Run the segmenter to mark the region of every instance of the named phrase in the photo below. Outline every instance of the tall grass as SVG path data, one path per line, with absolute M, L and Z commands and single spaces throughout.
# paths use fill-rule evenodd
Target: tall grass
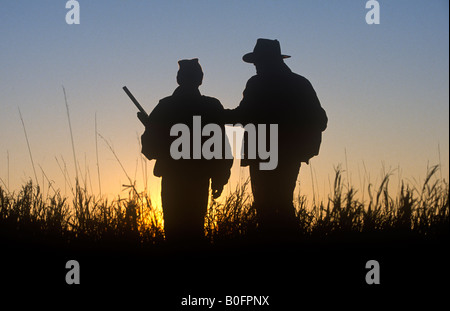
M 39 186 L 30 181 L 20 191 L 11 193 L 0 185 L 0 238 L 46 239 L 50 238 L 68 244 L 82 242 L 120 243 L 143 246 L 162 243 L 164 236 L 161 212 L 153 206 L 146 192 L 139 193 L 133 185 L 129 186 L 128 196 L 109 201 L 89 193 L 86 188 L 77 184 L 75 197 L 71 202 L 58 191 L 49 192 L 44 196 Z M 334 187 L 326 201 L 309 203 L 307 197 L 301 194 L 294 201 L 296 208 L 300 234 L 304 237 L 338 235 L 343 233 L 400 234 L 413 234 L 421 236 L 449 236 L 449 184 L 437 176 L 438 166 L 430 168 L 423 184 L 416 188 L 403 182 L 396 196 L 389 194 L 389 174 L 385 177 L 377 187 L 369 184 L 368 189 L 369 198 L 366 202 L 358 198 L 357 190 L 344 181 L 340 168 L 335 171 Z M 248 191 L 249 180 L 235 189 L 222 203 L 212 200 L 205 218 L 205 235 L 211 243 L 247 236 L 257 229 L 256 211 L 252 206 L 251 198 Z
M 213 200 L 210 204 L 205 220 L 205 233 L 209 240 L 213 243 L 221 240 L 234 238 L 246 235 L 253 232 L 257 228 L 256 212 L 251 203 L 251 198 L 248 192 L 248 188 L 250 181 L 248 178 L 243 184 L 237 185 L 235 190 L 226 197 L 223 203 Z
M 111 145 L 98 131 L 95 116 L 95 140 L 99 196 L 88 191 L 86 171 L 83 185 L 80 184 L 79 173 L 80 169 L 77 161 L 66 89 L 62 86 L 66 110 L 75 170 L 75 182 L 70 178 L 64 158 L 55 160 L 65 179 L 65 187 L 71 191 L 71 199 L 61 193 L 60 189 L 55 189 L 41 168 L 43 176 L 47 179 L 48 188 L 45 195 L 39 184 L 24 121 L 19 108 L 19 113 L 23 128 L 34 173 L 35 181 L 29 180 L 19 191 L 9 192 L 9 162 L 7 184 L 0 178 L 0 241 L 12 239 L 55 241 L 70 245 L 82 242 L 122 243 L 137 245 L 158 244 L 164 240 L 164 234 L 161 211 L 153 205 L 148 194 L 146 179 L 147 171 L 143 168 L 145 183 L 145 190 L 140 192 L 136 189 L 136 184 L 127 173 Z M 419 186 L 412 186 L 403 182 L 398 192 L 392 196 L 388 188 L 390 175 L 386 174 L 379 186 L 370 184 L 367 188 L 368 200 L 364 200 L 366 190 L 361 199 L 356 188 L 351 185 L 347 172 L 347 181 L 343 177 L 343 170 L 336 168 L 333 188 L 327 199 L 318 200 L 314 192 L 311 204 L 306 196 L 300 193 L 294 201 L 298 222 L 299 234 L 304 237 L 313 236 L 325 236 L 350 232 L 355 233 L 412 233 L 424 236 L 449 235 L 449 185 L 442 177 L 438 165 L 430 168 L 423 184 Z M 249 179 L 240 185 L 221 202 L 211 200 L 205 220 L 205 234 L 208 240 L 213 243 L 252 235 L 258 228 L 256 213 L 249 191 Z M 128 197 L 119 197 L 110 201 L 102 197 L 97 137 L 102 139 L 114 156 L 129 181 L 129 185 L 124 185 L 128 190 Z
M 449 234 L 449 184 L 443 179 L 437 177 L 438 165 L 429 169 L 424 182 L 419 189 L 402 182 L 399 192 L 393 197 L 389 191 L 389 181 L 390 175 L 386 174 L 377 188 L 370 183 L 367 189 L 369 200 L 365 202 L 357 197 L 357 189 L 342 180 L 342 170 L 336 168 L 333 191 L 329 196 L 327 201 L 308 206 L 306 197 L 300 194 L 297 200 L 297 213 L 303 233 L 328 235 L 337 232 L 358 232 L 411 233 L 423 235 Z
M 0 238 L 26 240 L 38 238 L 43 241 L 47 239 L 60 241 L 65 244 L 82 243 L 88 242 L 92 243 L 101 242 L 110 243 L 155 244 L 163 239 L 162 226 L 158 210 L 152 206 L 150 199 L 145 193 L 137 195 L 135 191 L 130 191 L 128 198 L 118 198 L 110 202 L 106 199 L 99 199 L 80 186 L 76 185 L 76 194 L 71 202 L 58 191 L 50 195 L 44 196 L 40 188 L 30 181 L 24 185 L 20 191 L 11 193 L 0 187 Z

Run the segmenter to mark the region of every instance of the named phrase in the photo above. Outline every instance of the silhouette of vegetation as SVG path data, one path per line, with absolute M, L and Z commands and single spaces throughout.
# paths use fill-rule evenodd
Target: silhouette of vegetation
M 56 192 L 52 195 L 44 196 L 39 186 L 34 186 L 30 180 L 18 193 L 9 193 L 0 186 L 0 224 L 1 236 L 18 239 L 38 238 L 44 242 L 49 238 L 66 244 L 103 241 L 107 243 L 111 242 L 118 243 L 123 242 L 136 244 L 147 243 L 156 243 L 163 239 L 162 225 L 157 216 L 157 210 L 151 205 L 151 201 L 145 193 L 140 194 L 130 190 L 128 198 L 119 198 L 111 202 L 99 199 L 88 193 L 86 189 L 76 185 L 76 194 L 70 204 L 67 198 L 61 196 L 60 192 Z
M 430 168 L 421 189 L 407 185 L 403 182 L 396 197 L 392 197 L 389 191 L 389 173 L 384 177 L 378 188 L 374 189 L 373 185 L 369 185 L 368 190 L 369 198 L 367 202 L 358 199 L 356 189 L 351 186 L 345 187 L 342 178 L 342 171 L 337 169 L 335 173 L 334 187 L 333 191 L 326 204 L 322 203 L 312 205 L 312 209 L 308 209 L 305 196 L 300 196 L 297 201 L 298 205 L 298 217 L 303 233 L 331 235 L 335 232 L 381 232 L 416 233 L 422 235 L 449 234 L 449 186 L 446 180 L 435 178 L 438 166 Z
M 31 180 L 17 192 L 9 192 L 0 185 L 0 239 L 31 242 L 58 243 L 65 245 L 101 242 L 112 247 L 123 245 L 140 247 L 164 243 L 164 236 L 161 212 L 153 206 L 150 199 L 146 193 L 139 193 L 134 186 L 129 186 L 129 196 L 110 201 L 96 197 L 80 186 L 76 186 L 76 195 L 72 201 L 65 197 L 58 191 L 46 195 Z M 356 189 L 346 185 L 342 177 L 342 170 L 336 169 L 333 190 L 326 202 L 308 204 L 307 196 L 300 194 L 294 202 L 296 207 L 299 232 L 298 236 L 304 239 L 317 237 L 338 236 L 348 233 L 363 233 L 389 235 L 399 234 L 437 237 L 449 235 L 449 183 L 437 176 L 438 166 L 434 166 L 429 171 L 423 184 L 418 188 L 402 183 L 397 196 L 393 197 L 388 189 L 389 175 L 385 177 L 377 189 L 371 184 L 368 188 L 369 198 L 366 202 L 358 198 Z M 252 205 L 252 199 L 248 192 L 249 181 L 246 181 L 225 198 L 224 202 L 211 201 L 205 221 L 205 234 L 209 242 L 213 244 L 228 240 L 252 236 L 257 230 L 256 212 Z

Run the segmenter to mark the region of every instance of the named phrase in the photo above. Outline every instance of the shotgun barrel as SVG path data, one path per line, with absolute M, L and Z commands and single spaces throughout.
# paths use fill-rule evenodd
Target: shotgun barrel
M 133 95 L 128 89 L 125 85 L 123 88 L 123 89 L 125 92 L 129 97 L 141 113 L 145 114 L 148 118 L 148 114 L 147 113 L 139 103 Z

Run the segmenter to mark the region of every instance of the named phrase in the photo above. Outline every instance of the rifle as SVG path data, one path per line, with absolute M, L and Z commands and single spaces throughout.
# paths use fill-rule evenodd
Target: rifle
M 145 117 L 146 120 L 148 118 L 148 114 L 147 113 L 139 103 L 133 95 L 128 89 L 125 85 L 123 88 L 123 89 L 125 92 L 129 97 L 138 109 Z M 145 125 L 145 123 L 140 119 L 143 124 Z

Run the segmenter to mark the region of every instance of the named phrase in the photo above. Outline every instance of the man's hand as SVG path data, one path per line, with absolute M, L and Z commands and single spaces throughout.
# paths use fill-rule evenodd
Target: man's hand
M 148 120 L 148 116 L 145 114 L 141 112 L 137 112 L 137 116 L 138 118 L 142 123 L 143 125 L 144 123 L 144 127 L 146 125 Z
M 217 174 L 211 178 L 211 183 L 212 193 L 213 199 L 216 199 L 220 197 L 223 191 L 224 186 L 228 183 L 228 180 L 230 176 L 230 169 L 228 169 L 219 174 Z
M 212 187 L 212 195 L 213 199 L 216 199 L 220 197 L 223 191 L 224 185 L 218 185 L 214 183 L 214 179 L 212 182 L 211 189 Z

